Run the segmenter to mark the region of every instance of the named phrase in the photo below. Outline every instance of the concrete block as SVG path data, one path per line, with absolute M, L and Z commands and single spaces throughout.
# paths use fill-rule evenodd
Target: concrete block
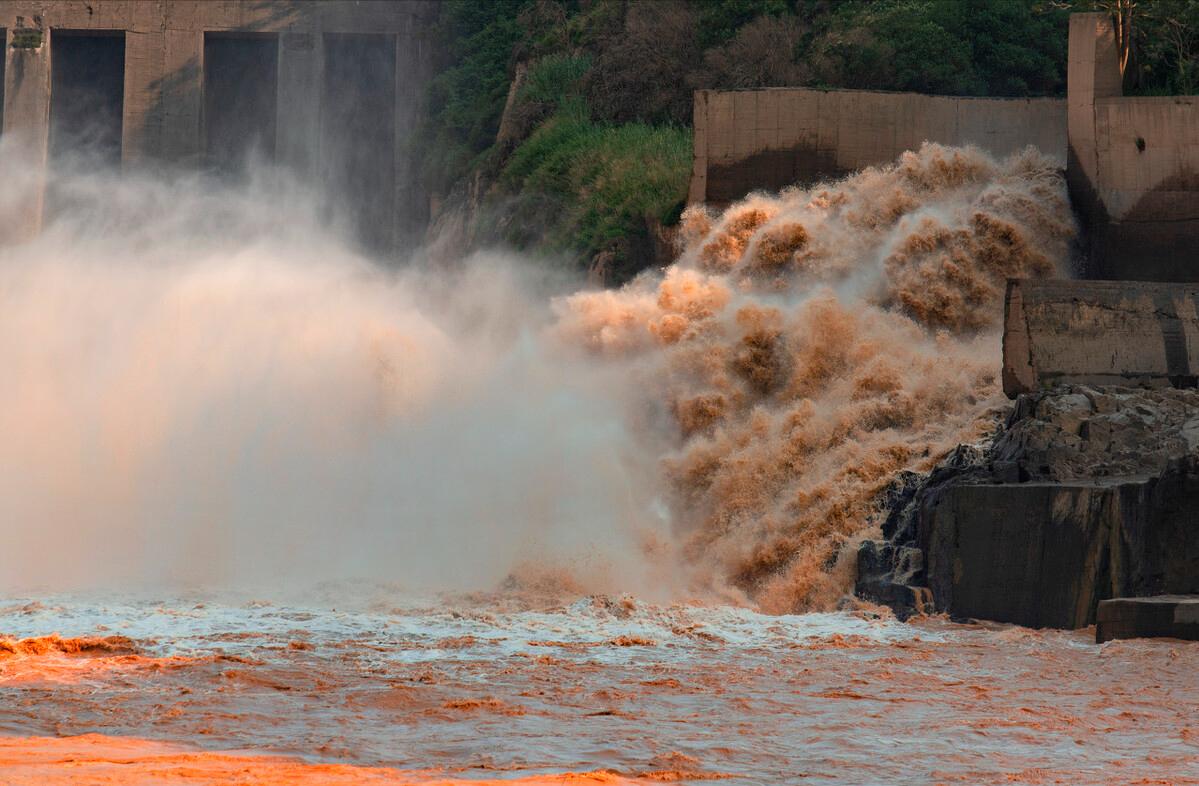
M 161 149 L 157 153 L 164 160 L 179 162 L 195 159 L 202 154 L 201 132 L 202 110 L 202 70 L 203 32 L 196 30 L 167 30 L 164 34 L 165 47 L 163 72 L 156 84 L 162 115 Z
M 1133 598 L 1117 598 L 1101 601 L 1098 607 L 1096 625 L 1096 642 L 1101 643 L 1115 639 L 1151 637 L 1163 637 L 1195 641 L 1199 641 L 1199 595 L 1165 595 L 1160 596 Z
M 1129 282 L 1057 280 L 1011 280 L 1006 289 L 1002 381 L 1008 397 L 1060 383 L 1107 384 L 1154 387 L 1194 386 L 1199 372 L 1199 285 Z
M 748 91 L 705 91 L 706 160 L 697 164 L 692 182 L 706 181 L 705 195 L 725 203 L 755 189 L 771 189 L 793 184 L 784 175 L 793 170 L 802 185 L 806 174 L 830 177 L 893 161 L 904 151 L 918 148 L 925 140 L 950 145 L 973 143 L 996 155 L 1005 155 L 1032 144 L 1060 160 L 1065 160 L 1066 113 L 1064 100 L 969 99 L 866 91 L 828 91 L 801 88 Z M 699 189 L 691 189 L 693 201 Z
M 757 95 L 757 109 L 754 133 L 755 139 L 753 148 L 757 151 L 775 149 L 779 149 L 780 99 L 780 91 L 760 91 Z
M 29 188 L 28 197 L 21 200 L 13 212 L 2 217 L 4 225 L 0 228 L 6 241 L 18 241 L 34 236 L 40 231 L 44 204 L 44 189 L 39 184 L 43 182 L 48 150 L 50 94 L 50 45 L 44 42 L 39 49 L 16 49 L 6 45 L 3 55 L 6 59 L 3 121 L 5 134 L 15 146 L 20 160 L 27 165 L 37 183 Z M 12 31 L 10 27 L 6 37 L 11 38 Z
M 1110 578 L 1098 570 L 1119 520 L 1119 487 L 1085 484 L 1026 483 L 995 485 L 964 485 L 950 489 L 931 515 L 926 550 L 930 586 L 939 606 L 958 618 L 986 619 L 1035 627 L 1076 628 L 1090 624 L 1098 601 L 1113 594 Z
M 1168 463 L 1165 470 L 1154 476 L 1094 481 L 960 484 L 949 488 L 920 522 L 919 542 L 925 553 L 927 581 L 939 607 L 955 617 L 987 619 L 1035 627 L 1079 628 L 1094 623 L 1101 600 L 1117 597 L 1199 593 L 1199 462 L 1192 456 Z
M 687 199 L 689 204 L 705 202 L 707 193 L 708 128 L 708 99 L 710 90 L 696 90 L 693 96 L 693 164 Z
M 733 136 L 732 154 L 734 158 L 740 159 L 745 158 L 758 151 L 757 129 L 758 125 L 758 91 L 737 91 L 732 94 L 733 104 L 733 127 L 736 131 Z
M 276 127 L 276 155 L 279 162 L 304 175 L 314 174 L 319 151 L 320 133 L 322 50 L 320 36 L 310 33 L 285 33 L 280 36 L 277 95 L 278 119 Z
M 735 122 L 734 103 L 735 93 L 726 91 L 710 91 L 708 101 L 708 154 L 709 164 L 734 160 L 734 143 L 737 127 Z
M 134 162 L 147 156 L 157 154 L 162 148 L 162 140 L 164 108 L 160 100 L 166 50 L 165 34 L 161 31 L 129 33 L 125 34 L 125 69 L 122 132 L 122 157 L 124 161 Z

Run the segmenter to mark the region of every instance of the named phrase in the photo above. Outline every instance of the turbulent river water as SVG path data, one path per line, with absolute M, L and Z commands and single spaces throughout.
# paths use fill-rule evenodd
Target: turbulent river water
M 903 623 L 850 597 L 855 543 L 876 527 L 879 495 L 899 470 L 928 470 L 956 443 L 984 439 L 1005 405 L 997 386 L 999 314 L 1006 277 L 1066 274 L 1073 226 L 1059 166 L 1031 150 L 999 162 L 975 150 L 929 146 L 839 182 L 749 198 L 720 212 L 693 207 L 683 215 L 678 261 L 616 290 L 583 290 L 550 266 L 484 253 L 451 269 L 384 268 L 352 251 L 315 201 L 269 172 L 247 185 L 97 173 L 52 176 L 50 218 L 40 237 L 0 248 L 0 637 L 0 783 L 397 783 L 465 779 L 557 783 L 725 780 L 734 783 L 1199 783 L 1197 649 L 1169 641 L 1092 644 L 1092 634 L 955 624 L 935 617 Z M 42 186 L 10 160 L 0 217 Z
M 203 596 L 97 600 L 62 597 L 12 598 L 0 612 L 0 625 L 15 636 L 93 636 L 94 640 L 32 640 L 10 655 L 0 643 L 0 732 L 20 737 L 0 743 L 0 768 L 6 783 L 170 782 L 375 782 L 533 778 L 545 774 L 588 773 L 597 781 L 772 783 L 1174 784 L 1199 782 L 1198 648 L 1176 641 L 1125 641 L 1096 646 L 1091 631 L 1045 632 L 924 620 L 907 624 L 866 612 L 771 616 L 728 606 L 646 604 L 631 598 L 587 597 L 568 603 L 501 595 L 401 601 L 387 588 L 351 587 L 359 605 L 333 609 L 326 598 L 287 606 Z M 329 769 L 197 754 L 190 746 L 281 755 L 317 762 L 383 767 L 389 771 Z M 104 734 L 44 749 L 29 736 L 63 737 Z M 189 748 L 157 748 L 144 740 L 184 742 Z

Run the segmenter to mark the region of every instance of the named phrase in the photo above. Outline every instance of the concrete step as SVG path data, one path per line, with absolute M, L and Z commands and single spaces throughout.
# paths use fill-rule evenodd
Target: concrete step
M 1150 637 L 1163 637 L 1199 641 L 1199 595 L 1162 595 L 1158 596 L 1131 598 L 1119 598 L 1101 601 L 1098 606 L 1096 630 L 1096 641 L 1100 643 L 1114 639 Z

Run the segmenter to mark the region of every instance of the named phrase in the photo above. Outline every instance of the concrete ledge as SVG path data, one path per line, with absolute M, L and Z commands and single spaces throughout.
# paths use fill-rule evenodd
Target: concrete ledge
M 1032 483 L 960 485 L 948 488 L 922 525 L 921 539 L 926 553 L 928 581 L 938 606 L 955 618 L 995 620 L 1032 627 L 1079 628 L 1093 623 L 1095 606 L 1102 598 L 1124 593 L 1121 578 L 1112 576 L 1110 551 L 1113 541 L 1119 543 L 1121 504 L 1137 495 L 1144 483 Z M 1127 564 L 1131 560 L 1116 558 L 1117 564 Z
M 1096 641 L 1100 643 L 1115 639 L 1150 637 L 1163 637 L 1199 641 L 1199 595 L 1164 595 L 1159 596 L 1136 598 L 1118 598 L 1100 601 L 1097 612 Z
M 1006 294 L 1002 376 L 1005 393 L 1010 397 L 1062 383 L 1152 387 L 1195 386 L 1199 365 L 1199 288 L 1198 284 L 1062 280 L 1010 280 Z

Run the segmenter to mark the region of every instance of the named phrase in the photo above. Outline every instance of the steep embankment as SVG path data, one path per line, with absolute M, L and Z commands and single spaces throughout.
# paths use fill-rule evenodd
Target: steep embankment
M 1194 526 L 1199 500 L 1199 391 L 1067 385 L 1020 396 L 1007 421 L 987 448 L 961 447 L 925 480 L 908 479 L 883 530 L 888 541 L 862 544 L 858 592 L 909 614 L 930 591 L 935 607 L 957 616 L 985 618 L 1037 626 L 1080 627 L 1094 622 L 1097 603 L 1103 598 L 1199 592 L 1199 529 Z

